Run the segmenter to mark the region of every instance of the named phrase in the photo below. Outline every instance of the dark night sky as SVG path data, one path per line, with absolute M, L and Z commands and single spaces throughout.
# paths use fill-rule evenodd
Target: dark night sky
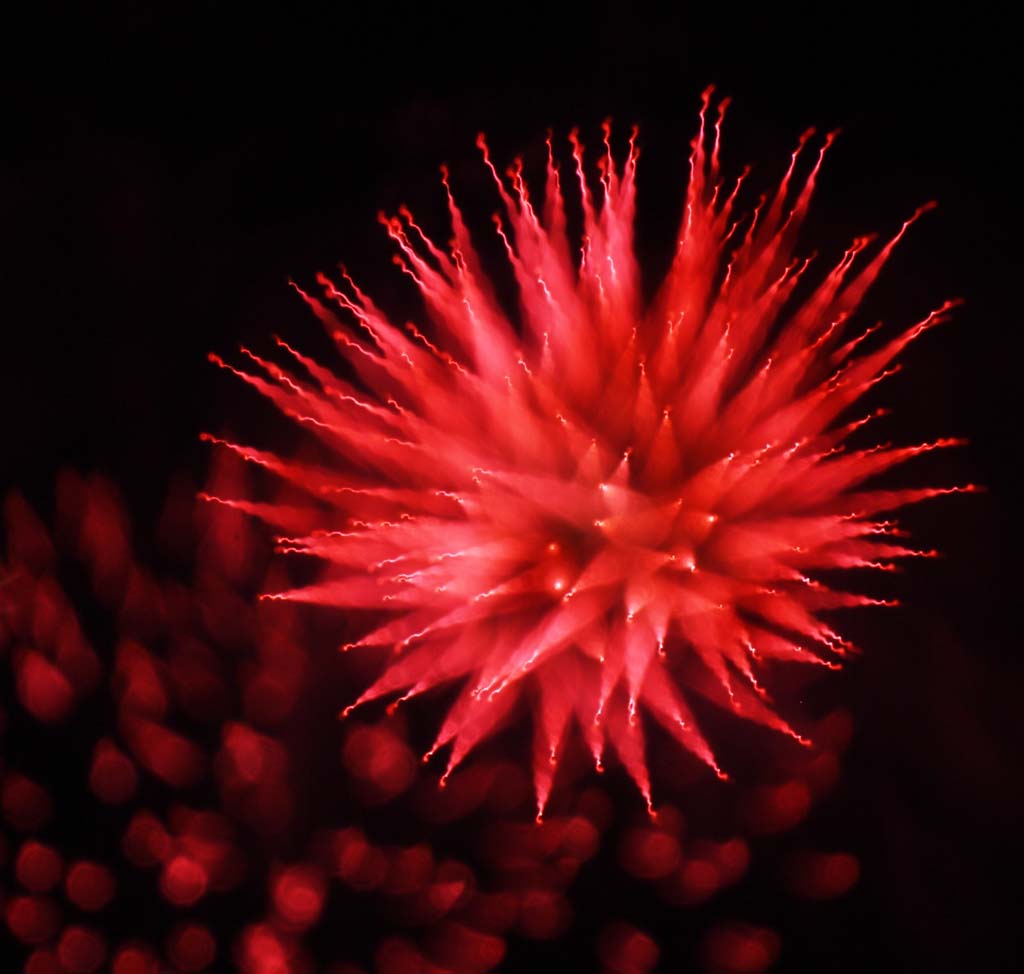
M 641 124 L 640 245 L 657 256 L 671 237 L 693 128 L 700 90 L 710 81 L 735 99 L 724 142 L 726 166 L 780 163 L 806 125 L 843 130 L 824 172 L 806 247 L 834 248 L 860 232 L 890 231 L 921 202 L 935 198 L 941 206 L 915 229 L 878 286 L 870 306 L 898 325 L 950 296 L 964 296 L 965 308 L 911 350 L 884 401 L 898 410 L 893 439 L 967 436 L 972 445 L 917 469 L 937 482 L 983 482 L 987 494 L 945 499 L 906 518 L 923 543 L 943 548 L 945 559 L 917 565 L 901 580 L 908 605 L 866 631 L 881 642 L 838 681 L 859 728 L 839 793 L 807 826 L 811 834 L 860 854 L 865 876 L 850 897 L 833 904 L 782 908 L 756 879 L 732 908 L 777 925 L 790 947 L 778 971 L 852 972 L 874 969 L 995 972 L 1017 969 L 1020 933 L 1014 900 L 1022 866 L 1019 703 L 1024 687 L 1011 606 L 1020 592 L 1011 535 L 1020 365 L 1014 353 L 1020 323 L 1019 156 L 1011 148 L 1020 114 L 1018 54 L 1010 25 L 976 3 L 951 16 L 928 4 L 897 22 L 892 9 L 849 6 L 748 14 L 738 6 L 592 4 L 583 13 L 512 5 L 338 4 L 324 11 L 300 4 L 122 3 L 52 7 L 8 28 L 2 60 L 0 182 L 2 487 L 18 486 L 45 511 L 54 474 L 64 465 L 105 472 L 120 484 L 141 524 L 154 517 L 166 480 L 182 467 L 200 471 L 207 460 L 196 433 L 237 421 L 247 401 L 205 358 L 282 332 L 320 351 L 318 330 L 286 284 L 344 260 L 363 282 L 385 289 L 395 277 L 377 211 L 407 202 L 428 221 L 440 211 L 437 165 L 446 160 L 476 193 L 474 134 L 484 129 L 499 160 L 577 124 L 593 142 L 602 117 Z M 565 970 L 591 970 L 580 936 L 567 942 Z M 672 930 L 673 916 L 656 912 L 651 927 Z M 614 865 L 591 881 L 615 884 Z

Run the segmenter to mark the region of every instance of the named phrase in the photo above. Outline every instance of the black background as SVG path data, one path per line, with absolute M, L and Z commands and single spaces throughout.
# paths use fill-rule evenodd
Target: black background
M 856 852 L 865 870 L 855 892 L 833 905 L 780 904 L 756 877 L 728 909 L 741 919 L 774 924 L 785 936 L 779 971 L 1010 971 L 1019 959 L 1020 697 L 1017 553 L 1010 538 L 1019 429 L 1020 235 L 1017 50 L 1004 16 L 974 3 L 952 16 L 932 6 L 778 8 L 751 13 L 733 5 L 478 6 L 146 4 L 49 7 L 7 25 L 2 92 L 0 383 L 0 487 L 18 486 L 45 511 L 55 471 L 65 466 L 105 472 L 120 484 L 139 523 L 153 519 L 169 476 L 207 463 L 196 433 L 237 420 L 248 402 L 205 356 L 285 333 L 319 351 L 317 329 L 285 283 L 344 261 L 377 292 L 396 280 L 377 212 L 408 201 L 427 223 L 441 215 L 436 166 L 447 160 L 474 206 L 487 208 L 472 139 L 483 128 L 499 162 L 577 124 L 591 143 L 604 116 L 641 124 L 640 246 L 654 277 L 674 231 L 700 90 L 711 81 L 734 99 L 723 150 L 727 170 L 755 161 L 770 178 L 807 125 L 843 130 L 823 175 L 806 247 L 832 253 L 856 233 L 893 230 L 917 204 L 935 198 L 941 206 L 913 231 L 875 291 L 871 304 L 894 326 L 912 321 L 947 296 L 967 299 L 954 321 L 918 342 L 881 400 L 899 411 L 887 434 L 906 443 L 945 434 L 967 436 L 971 446 L 917 468 L 936 483 L 983 482 L 987 494 L 939 500 L 906 518 L 922 543 L 943 548 L 945 559 L 917 565 L 899 581 L 907 604 L 870 630 L 874 646 L 838 683 L 858 729 L 839 793 L 808 827 L 825 842 Z M 588 932 L 580 927 L 561 946 L 564 970 L 594 970 Z M 633 919 L 670 943 L 676 918 L 658 910 Z M 616 883 L 612 866 L 587 883 Z

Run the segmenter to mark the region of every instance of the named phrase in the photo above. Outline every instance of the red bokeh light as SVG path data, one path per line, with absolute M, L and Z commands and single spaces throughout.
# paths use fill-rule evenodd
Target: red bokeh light
M 61 964 L 68 974 L 91 974 L 99 969 L 106 959 L 106 947 L 103 937 L 96 931 L 80 925 L 72 925 L 64 929 L 58 942 L 57 951 Z
M 113 874 L 108 868 L 93 862 L 80 861 L 71 865 L 68 871 L 65 885 L 68 898 L 81 910 L 91 912 L 99 910 L 106 906 L 114 896 L 116 887 Z
M 751 974 L 764 971 L 774 964 L 779 954 L 781 942 L 777 933 L 771 929 L 745 924 L 736 923 L 716 926 L 707 933 L 703 941 L 702 956 L 705 969 L 716 974 Z
M 61 721 L 70 713 L 74 699 L 73 688 L 64 673 L 38 652 L 26 651 L 20 655 L 17 665 L 17 685 L 19 697 L 23 707 L 35 718 L 46 723 Z
M 201 899 L 207 891 L 209 879 L 203 867 L 190 856 L 179 854 L 166 861 L 160 877 L 160 889 L 165 898 L 177 906 L 185 907 L 193 905 Z
M 785 877 L 789 890 L 801 898 L 817 900 L 832 899 L 843 895 L 855 885 L 860 875 L 860 863 L 856 857 L 847 853 L 822 853 L 809 851 L 796 853 L 790 857 L 785 869 Z
M 621 922 L 612 924 L 602 932 L 598 946 L 598 952 L 607 974 L 648 974 L 657 964 L 660 954 L 659 949 L 651 937 L 633 926 Z
M 180 971 L 192 973 L 204 970 L 212 964 L 216 955 L 216 941 L 209 929 L 201 924 L 193 923 L 186 923 L 176 929 L 168 939 L 167 952 L 171 960 Z
M 5 917 L 7 925 L 14 937 L 27 944 L 36 945 L 49 941 L 59 927 L 60 921 L 60 912 L 55 902 L 48 898 L 33 896 L 16 896 L 7 900 L 5 907 Z
M 48 948 L 38 948 L 29 955 L 24 968 L 24 974 L 66 974 L 55 952 Z
M 521 932 L 532 939 L 553 940 L 563 935 L 569 927 L 572 920 L 572 911 L 569 901 L 565 895 L 557 891 L 545 889 L 534 889 L 526 892 L 522 898 L 518 925 Z
M 136 865 L 144 867 L 157 865 L 165 860 L 170 854 L 172 847 L 172 840 L 163 824 L 151 813 L 140 811 L 133 816 L 125 832 L 122 842 L 122 846 L 125 856 Z
M 5 818 L 12 827 L 18 830 L 27 832 L 36 830 L 44 826 L 52 818 L 53 808 L 49 794 L 43 787 L 20 774 L 11 772 L 5 776 L 0 787 L 0 804 Z
M 89 781 L 92 792 L 101 801 L 108 804 L 120 804 L 131 798 L 137 787 L 138 777 L 134 763 L 107 738 L 98 742 L 95 748 L 89 776 Z
M 373 802 L 391 799 L 409 787 L 416 773 L 418 762 L 408 746 L 401 737 L 385 727 L 360 726 L 355 728 L 349 735 L 344 746 L 342 758 L 346 768 L 358 780 L 366 783 L 367 787 L 364 791 L 364 800 Z
M 751 831 L 761 834 L 775 833 L 791 829 L 805 818 L 810 808 L 811 802 L 811 791 L 804 782 L 795 780 L 775 787 L 765 787 L 754 789 L 746 809 L 747 824 Z
M 296 969 L 293 963 L 293 951 L 285 939 L 269 925 L 259 924 L 247 928 L 243 933 L 236 948 L 236 964 L 248 974 L 296 974 Z
M 37 893 L 49 891 L 59 883 L 63 872 L 63 862 L 61 856 L 51 847 L 35 841 L 29 841 L 20 846 L 15 863 L 15 870 L 18 880 L 26 889 Z
M 161 974 L 159 959 L 149 947 L 142 945 L 125 945 L 118 949 L 112 960 L 111 969 L 111 974 Z
M 313 925 L 318 919 L 323 908 L 326 890 L 325 878 L 319 871 L 309 866 L 300 865 L 283 869 L 272 881 L 272 897 L 275 909 L 284 926 L 290 930 L 301 931 Z
M 678 868 L 682 855 L 680 843 L 674 835 L 657 828 L 642 827 L 629 830 L 624 837 L 620 849 L 620 860 L 626 871 L 639 878 L 652 879 L 666 876 Z

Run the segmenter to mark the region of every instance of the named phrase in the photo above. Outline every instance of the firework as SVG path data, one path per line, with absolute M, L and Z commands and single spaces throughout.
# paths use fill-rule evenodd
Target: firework
M 282 551 L 319 558 L 325 567 L 319 580 L 265 597 L 374 612 L 377 622 L 347 647 L 379 647 L 387 659 L 378 678 L 349 707 L 386 697 L 398 703 L 451 681 L 462 687 L 428 753 L 450 747 L 444 778 L 503 721 L 524 694 L 534 703 L 536 812 L 542 816 L 571 724 L 577 724 L 599 770 L 609 741 L 651 808 L 641 711 L 648 714 L 720 776 L 725 776 L 695 720 L 683 689 L 692 687 L 735 713 L 807 743 L 772 707 L 761 674 L 776 661 L 835 667 L 853 647 L 823 616 L 834 609 L 893 603 L 833 588 L 822 575 L 838 569 L 891 570 L 896 559 L 934 554 L 908 547 L 887 511 L 961 488 L 880 489 L 865 483 L 903 461 L 957 441 L 846 450 L 844 442 L 883 411 L 851 419 L 850 406 L 895 369 L 891 364 L 911 341 L 949 316 L 951 301 L 885 341 L 853 323 L 862 299 L 922 206 L 885 244 L 858 237 L 822 276 L 794 250 L 824 154 L 834 137 L 802 136 L 780 183 L 745 214 L 737 206 L 746 174 L 727 182 L 718 159 L 725 100 L 711 119 L 709 90 L 703 97 L 676 252 L 653 302 L 643 303 L 633 237 L 638 146 L 633 131 L 624 162 L 616 161 L 607 124 L 595 180 L 588 176 L 581 142 L 571 135 L 572 162 L 560 167 L 550 141 L 542 200 L 528 186 L 521 161 L 500 175 L 481 136 L 479 145 L 503 206 L 493 221 L 519 290 L 514 323 L 501 305 L 444 174 L 452 228 L 449 248 L 436 244 L 404 208 L 383 222 L 397 249 L 396 261 L 421 294 L 430 325 L 398 327 L 344 271 L 337 282 L 320 275 L 324 300 L 296 288 L 333 336 L 348 367 L 345 380 L 280 340 L 288 369 L 244 349 L 254 368 L 234 371 L 325 446 L 323 462 L 285 459 L 267 451 L 214 440 L 299 488 L 307 499 L 285 505 L 211 496 L 267 519 L 279 532 Z M 571 234 L 566 202 L 582 209 L 582 236 Z

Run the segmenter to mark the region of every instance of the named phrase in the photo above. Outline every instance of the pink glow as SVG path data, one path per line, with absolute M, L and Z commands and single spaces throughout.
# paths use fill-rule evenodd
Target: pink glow
M 537 817 L 544 813 L 570 725 L 577 724 L 599 770 L 609 743 L 653 810 L 641 710 L 721 777 L 726 777 L 688 707 L 679 665 L 693 658 L 708 672 L 696 689 L 736 714 L 808 744 L 772 707 L 764 678 L 775 661 L 837 668 L 854 647 L 827 620 L 835 609 L 893 603 L 831 588 L 821 576 L 832 569 L 892 570 L 897 560 L 936 554 L 908 547 L 888 510 L 972 487 L 878 490 L 870 479 L 925 452 L 958 445 L 958 440 L 846 450 L 846 437 L 884 415 L 850 416 L 850 406 L 895 369 L 893 362 L 910 342 L 949 317 L 953 301 L 884 339 L 855 324 L 857 308 L 899 240 L 930 205 L 919 208 L 886 243 L 858 237 L 812 287 L 811 263 L 794 249 L 823 158 L 835 136 L 802 136 L 781 182 L 746 216 L 736 206 L 742 180 L 727 181 L 718 164 L 723 101 L 709 126 L 710 89 L 703 98 L 675 258 L 652 303 L 643 305 L 633 239 L 637 151 L 635 130 L 623 162 L 612 152 L 608 125 L 593 180 L 574 132 L 572 172 L 564 173 L 549 150 L 543 194 L 529 191 L 519 162 L 500 174 L 481 136 L 479 143 L 502 205 L 493 220 L 518 287 L 521 329 L 512 324 L 497 300 L 444 173 L 452 230 L 448 249 L 434 242 L 405 209 L 382 221 L 396 248 L 396 262 L 422 295 L 430 326 L 397 325 L 343 272 L 337 281 L 320 274 L 325 300 L 295 288 L 332 335 L 355 378 L 348 382 L 278 339 L 287 369 L 243 348 L 247 369 L 227 367 L 327 447 L 337 463 L 318 465 L 207 437 L 301 490 L 308 500 L 279 505 L 208 494 L 206 499 L 267 520 L 279 533 L 280 551 L 320 559 L 325 569 L 317 582 L 263 597 L 379 613 L 376 623 L 346 648 L 367 647 L 381 655 L 381 675 L 342 713 L 381 697 L 398 704 L 448 681 L 463 687 L 427 756 L 448 749 L 442 784 L 473 749 L 501 725 L 524 693 L 533 702 Z M 763 829 L 783 827 L 807 805 L 783 793 L 764 798 Z M 579 198 L 585 219 L 581 244 L 569 238 L 563 192 Z

